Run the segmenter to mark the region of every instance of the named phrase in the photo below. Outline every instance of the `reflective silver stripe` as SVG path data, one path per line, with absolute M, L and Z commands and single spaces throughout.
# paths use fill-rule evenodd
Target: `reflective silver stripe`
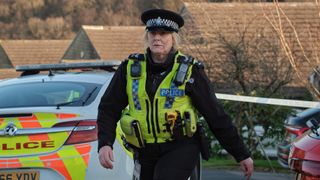
M 69 126 L 65 127 L 61 127 L 45 128 L 34 128 L 22 129 L 18 129 L 15 133 L 15 135 L 27 135 L 38 134 L 49 133 L 62 132 L 71 131 L 75 129 L 75 127 L 73 126 Z M 6 136 L 5 132 L 4 130 L 0 130 L 0 136 Z M 90 126 L 82 126 L 81 129 L 87 127 L 92 127 Z M 83 130 L 87 130 L 86 129 L 83 129 Z M 91 129 L 87 129 L 88 130 L 90 130 Z
M 87 131 L 92 130 L 96 128 L 95 126 L 79 126 L 75 128 L 74 131 Z

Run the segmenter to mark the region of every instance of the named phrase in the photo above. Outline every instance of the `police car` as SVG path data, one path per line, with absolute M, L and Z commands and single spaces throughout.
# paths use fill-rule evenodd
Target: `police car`
M 0 180 L 56 180 L 60 179 L 75 180 L 89 179 L 94 180 L 107 179 L 114 180 L 118 179 L 125 180 L 132 179 L 133 168 L 134 164 L 131 153 L 124 148 L 120 135 L 122 129 L 117 129 L 117 139 L 114 145 L 114 153 L 115 161 L 113 170 L 106 170 L 99 163 L 97 152 L 97 128 L 96 121 L 99 102 L 111 79 L 116 67 L 121 63 L 118 61 L 98 61 L 87 63 L 70 63 L 17 66 L 16 70 L 21 72 L 21 77 L 0 81 Z M 196 180 L 201 177 L 199 164 L 190 179 Z

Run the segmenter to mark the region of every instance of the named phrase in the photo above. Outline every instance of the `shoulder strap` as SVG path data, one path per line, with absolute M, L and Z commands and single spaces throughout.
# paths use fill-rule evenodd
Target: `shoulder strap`
M 132 54 L 131 53 L 128 57 L 128 59 L 133 60 L 143 61 L 144 59 L 144 54 L 136 53 Z

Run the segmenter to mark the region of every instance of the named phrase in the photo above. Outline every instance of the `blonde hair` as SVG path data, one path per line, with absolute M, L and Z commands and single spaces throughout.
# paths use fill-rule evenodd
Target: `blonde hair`
M 180 45 L 180 39 L 181 41 L 180 35 L 176 32 L 172 32 L 171 35 L 172 33 L 173 43 L 173 48 L 175 49 L 179 49 Z M 144 49 L 148 48 L 148 34 L 147 36 L 148 31 L 145 31 L 143 35 L 144 48 L 146 48 Z

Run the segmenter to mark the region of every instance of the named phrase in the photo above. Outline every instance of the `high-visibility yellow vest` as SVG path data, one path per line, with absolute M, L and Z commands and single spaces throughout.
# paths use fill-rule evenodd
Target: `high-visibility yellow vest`
M 145 143 L 161 143 L 173 140 L 172 134 L 168 129 L 168 121 L 166 117 L 169 113 L 178 112 L 180 113 L 181 119 L 185 119 L 184 114 L 186 112 L 190 115 L 191 123 L 191 130 L 187 125 L 188 121 L 183 121 L 184 129 L 184 136 L 189 132 L 194 133 L 196 129 L 196 114 L 190 98 L 185 93 L 186 82 L 190 81 L 192 70 L 194 63 L 193 59 L 188 65 L 183 83 L 177 86 L 174 80 L 181 63 L 181 59 L 188 58 L 179 52 L 175 56 L 173 66 L 171 72 L 169 72 L 160 84 L 155 94 L 153 101 L 150 101 L 146 91 L 147 72 L 146 71 L 146 55 L 138 54 L 134 56 L 129 56 L 127 67 L 127 83 L 126 90 L 128 95 L 129 107 L 123 113 L 120 121 L 121 127 L 125 135 L 127 142 L 140 148 Z M 139 142 L 139 138 L 144 142 Z

